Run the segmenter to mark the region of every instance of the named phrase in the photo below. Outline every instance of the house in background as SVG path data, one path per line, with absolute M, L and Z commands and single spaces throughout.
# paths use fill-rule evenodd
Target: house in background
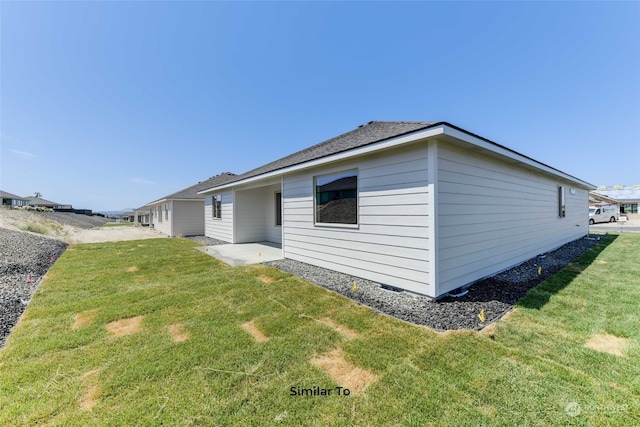
M 26 206 L 29 204 L 29 200 L 13 194 L 0 190 L 0 205 L 6 207 L 13 207 Z
M 640 218 L 640 213 L 639 209 L 640 201 L 640 185 L 619 188 L 615 187 L 608 187 L 605 189 L 598 189 L 591 192 L 591 196 L 595 199 L 608 199 L 610 204 L 612 200 L 620 206 L 620 214 L 624 214 L 629 218 Z
M 204 189 L 223 184 L 236 176 L 230 172 L 226 172 L 209 179 L 149 203 L 144 206 L 150 213 L 149 224 L 157 230 L 171 237 L 184 236 L 203 235 L 205 230 L 204 207 L 204 196 L 197 193 Z
M 147 227 L 150 223 L 151 211 L 152 210 L 148 207 L 143 206 L 143 207 L 138 208 L 133 211 L 134 216 L 133 221 L 135 224 L 139 224 Z
M 34 197 L 25 197 L 29 202 L 29 206 L 38 207 L 44 207 L 49 208 L 55 210 L 73 210 L 72 205 L 68 204 L 61 204 L 57 202 L 50 201 L 39 197 Z
M 591 184 L 446 122 L 371 122 L 356 129 L 200 191 L 205 197 L 205 235 L 234 244 L 263 241 L 281 244 L 283 257 L 330 269 L 435 298 L 511 267 L 539 254 L 549 251 L 588 234 L 588 194 Z

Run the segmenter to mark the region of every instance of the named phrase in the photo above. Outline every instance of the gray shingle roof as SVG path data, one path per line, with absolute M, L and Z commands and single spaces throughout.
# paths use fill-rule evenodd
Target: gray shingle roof
M 230 182 L 236 178 L 236 175 L 230 172 L 225 172 L 201 182 L 161 198 L 149 203 L 145 206 L 151 205 L 162 200 L 186 200 L 190 199 L 199 200 L 204 200 L 204 195 L 196 194 L 200 191 Z
M 230 183 L 310 161 L 381 141 L 435 125 L 442 122 L 410 122 L 404 121 L 392 122 L 372 121 L 353 130 L 307 148 L 275 161 L 239 175 L 226 183 Z
M 25 197 L 29 202 L 30 205 L 51 206 L 57 206 L 62 205 L 59 203 L 47 200 L 42 198 L 34 197 L 30 196 L 32 197 Z
M 24 201 L 29 200 L 11 193 L 0 190 L 0 198 L 7 199 L 20 200 Z
M 515 151 L 507 147 L 443 121 L 436 122 L 432 121 L 372 121 L 355 129 L 257 168 L 236 176 L 226 182 L 217 185 L 229 184 L 258 176 L 347 151 L 417 131 L 444 125 L 481 140 L 552 170 L 588 187 L 594 186 L 561 171 Z M 213 185 L 200 191 L 208 190 L 215 187 Z

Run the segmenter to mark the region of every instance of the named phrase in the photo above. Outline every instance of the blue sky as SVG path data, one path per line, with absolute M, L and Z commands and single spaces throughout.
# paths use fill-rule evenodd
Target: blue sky
M 225 171 L 241 173 L 374 120 L 402 120 L 447 121 L 596 185 L 640 184 L 640 2 L 553 3 L 549 2 L 341 2 L 1 2 L 0 74 L 0 189 L 24 196 L 39 192 L 48 199 L 98 211 L 137 207 Z

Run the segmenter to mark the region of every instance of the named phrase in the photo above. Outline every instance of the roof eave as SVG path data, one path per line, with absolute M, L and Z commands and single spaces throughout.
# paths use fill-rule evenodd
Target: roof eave
M 373 152 L 383 150 L 429 138 L 442 134 L 444 130 L 442 126 L 445 122 L 439 122 L 422 129 L 411 132 L 355 148 L 286 167 L 269 172 L 226 184 L 214 187 L 198 192 L 198 194 L 206 194 L 215 191 L 219 191 L 286 174 L 299 171 L 350 158 L 359 156 Z

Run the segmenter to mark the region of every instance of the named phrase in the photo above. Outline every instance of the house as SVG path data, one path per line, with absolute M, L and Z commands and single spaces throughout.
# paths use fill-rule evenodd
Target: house
M 265 241 L 281 244 L 283 257 L 330 269 L 435 298 L 511 267 L 537 255 L 557 248 L 588 233 L 588 192 L 594 187 L 588 183 L 489 140 L 446 122 L 371 122 L 353 130 L 238 176 L 199 192 L 205 196 L 205 235 L 234 244 Z
M 7 207 L 15 207 L 24 206 L 28 205 L 29 201 L 25 198 L 0 190 L 0 206 Z
M 39 197 L 34 197 L 25 197 L 29 202 L 29 206 L 36 207 L 44 207 L 49 208 L 53 210 L 69 210 L 73 209 L 72 205 L 66 204 L 62 204 L 44 199 Z
M 147 226 L 150 224 L 151 210 L 150 208 L 146 207 L 143 206 L 134 210 L 134 214 L 133 223 Z
M 610 204 L 612 199 L 620 208 L 620 213 L 625 215 L 630 218 L 640 218 L 640 213 L 638 208 L 640 203 L 640 185 L 636 185 L 631 187 L 616 186 L 595 190 L 591 192 L 591 197 L 595 199 L 600 199 L 609 200 Z
M 197 193 L 204 189 L 223 184 L 236 176 L 229 172 L 225 172 L 209 179 L 171 194 L 147 204 L 143 207 L 150 211 L 149 224 L 157 230 L 172 237 L 183 236 L 203 235 L 205 223 L 204 214 L 204 196 Z

